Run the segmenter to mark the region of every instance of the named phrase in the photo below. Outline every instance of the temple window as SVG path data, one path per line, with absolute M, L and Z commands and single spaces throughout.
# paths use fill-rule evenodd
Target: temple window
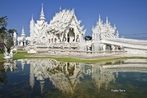
M 56 38 L 54 39 L 55 41 L 56 44 L 56 40 L 57 40 Z
M 75 36 L 74 29 L 72 28 L 70 28 L 68 34 L 67 39 L 68 41 L 66 42 L 74 42 L 75 40 Z
M 50 44 L 50 40 L 49 38 L 49 42 Z

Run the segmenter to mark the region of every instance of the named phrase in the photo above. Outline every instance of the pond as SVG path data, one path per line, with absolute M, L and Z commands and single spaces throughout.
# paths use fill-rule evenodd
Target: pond
M 145 59 L 129 59 L 117 61 L 101 63 L 93 64 L 76 63 L 60 62 L 55 60 L 47 59 L 22 59 L 20 60 L 16 60 L 16 61 L 0 63 L 0 98 L 145 98 L 147 95 L 147 60 Z

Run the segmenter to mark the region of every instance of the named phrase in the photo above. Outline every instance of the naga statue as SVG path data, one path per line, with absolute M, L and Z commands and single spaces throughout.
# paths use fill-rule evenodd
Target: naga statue
M 12 49 L 11 49 L 9 54 L 7 50 L 7 49 L 4 45 L 5 50 L 4 51 L 4 59 L 8 61 L 8 60 L 12 60 L 14 55 Z M 15 54 L 16 54 L 16 53 L 15 52 Z

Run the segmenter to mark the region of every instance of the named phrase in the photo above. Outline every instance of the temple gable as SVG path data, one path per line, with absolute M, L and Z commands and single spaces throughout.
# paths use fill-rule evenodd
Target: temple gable
M 58 13 L 56 13 L 52 20 L 51 20 L 47 31 L 48 31 L 49 34 L 54 34 L 55 37 L 56 35 L 57 40 L 56 38 L 57 42 L 69 42 L 67 43 L 77 42 L 76 38 L 77 39 L 79 39 L 83 38 L 84 33 L 85 35 L 85 30 L 84 32 L 83 27 L 80 26 L 80 22 L 77 19 L 75 15 L 74 10 L 65 10 L 65 9 L 63 10 Z

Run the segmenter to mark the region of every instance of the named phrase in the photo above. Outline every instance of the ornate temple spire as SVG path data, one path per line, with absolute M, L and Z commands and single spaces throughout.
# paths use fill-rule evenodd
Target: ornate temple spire
M 32 13 L 32 18 L 30 22 L 30 23 L 34 23 L 33 15 Z
M 106 24 L 109 24 L 108 17 L 106 17 Z
M 119 34 L 117 29 L 116 37 L 117 35 L 117 38 L 119 38 Z
M 59 9 L 61 11 L 62 10 L 61 5 Z
M 101 21 L 100 14 L 99 16 L 99 23 Z
M 32 20 L 34 20 L 33 17 L 33 13 L 32 16 Z
M 99 14 L 98 24 L 100 25 L 102 23 L 100 15 Z
M 24 27 L 22 29 L 21 36 L 25 36 Z
M 40 15 L 40 20 L 45 20 L 43 8 L 43 4 L 42 3 L 42 7 Z
M 116 29 L 116 25 L 114 23 L 114 29 Z

